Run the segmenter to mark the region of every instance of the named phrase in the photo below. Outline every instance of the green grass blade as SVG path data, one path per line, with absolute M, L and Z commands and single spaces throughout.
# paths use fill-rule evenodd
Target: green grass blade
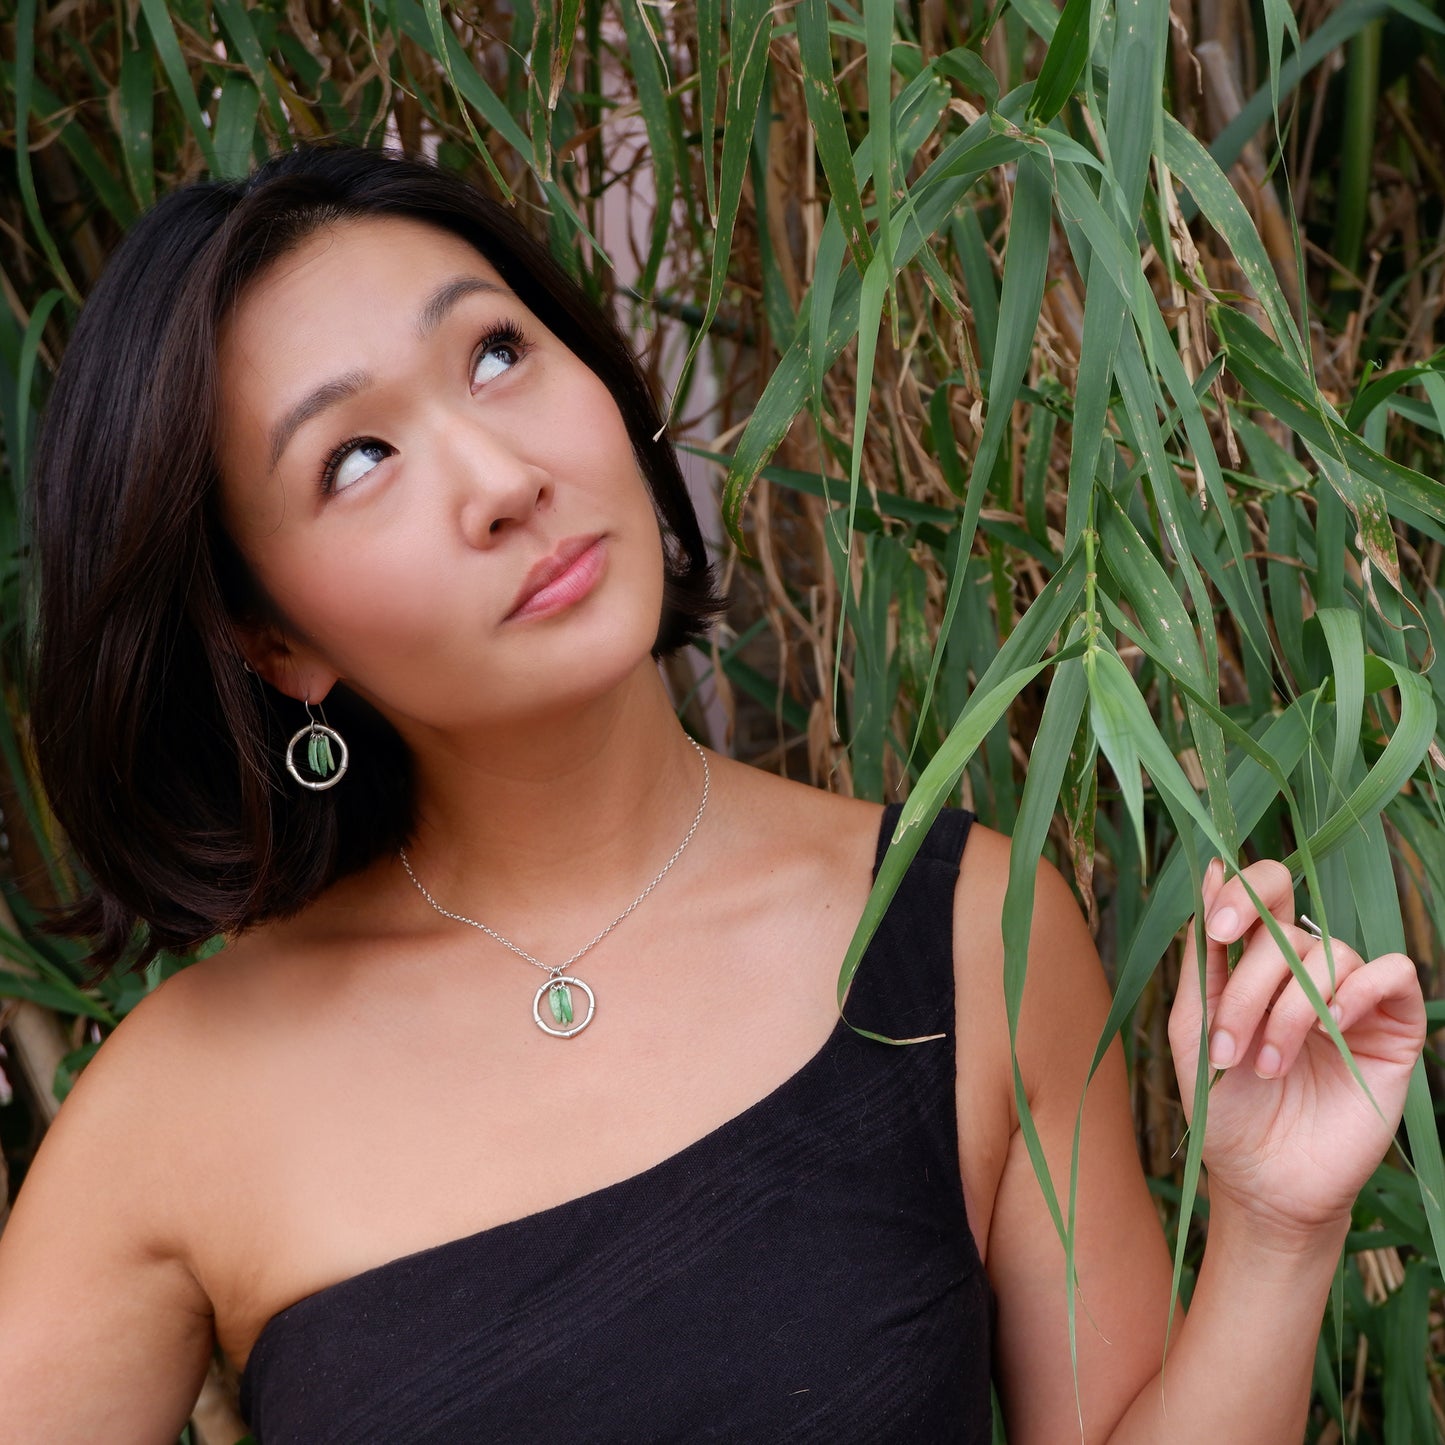
M 960 527 L 960 555 L 967 557 L 991 478 L 1010 427 L 1012 415 L 1028 367 L 1042 303 L 1051 239 L 1052 187 L 1050 175 L 1031 154 L 1019 162 L 1001 292 L 998 343 L 991 366 L 991 386 L 983 433 L 973 460 Z M 920 709 L 920 719 L 927 714 L 936 684 L 943 649 L 937 647 Z M 949 618 L 956 609 L 956 590 L 964 573 L 960 567 L 951 583 L 947 611 Z
M 79 293 L 68 273 L 41 209 L 35 185 L 29 145 L 29 125 L 33 89 L 35 84 L 35 31 L 37 15 L 37 0 L 18 0 L 15 16 L 14 102 L 16 119 L 15 162 L 18 182 L 26 215 L 56 280 L 72 300 L 79 301 Z
M 707 209 L 715 224 L 719 215 L 715 133 L 721 65 L 722 0 L 696 0 L 698 44 L 699 102 L 701 161 L 704 174 Z
M 652 160 L 656 201 L 648 253 L 636 288 L 645 298 L 652 298 L 658 273 L 673 227 L 673 200 L 676 188 L 677 158 L 674 152 L 666 79 L 656 41 L 639 4 L 624 3 L 621 8 L 635 82 Z
M 267 115 L 276 136 L 284 141 L 290 130 L 288 120 L 276 83 L 254 27 L 247 6 L 240 0 L 214 0 L 214 10 L 229 50 L 241 61 L 263 97 Z
M 176 101 L 210 172 L 215 175 L 223 174 L 212 141 L 211 129 L 200 107 L 192 80 L 169 9 L 161 0 L 139 0 L 152 40 Z
M 215 126 L 215 151 L 220 175 L 227 178 L 243 178 L 250 169 L 257 133 L 256 125 L 261 103 L 260 93 L 248 78 L 232 73 L 223 81 Z
M 1091 0 L 1067 0 L 1057 22 L 1040 70 L 1029 105 L 1029 117 L 1041 124 L 1047 124 L 1058 114 L 1073 93 L 1088 62 L 1092 44 L 1091 17 Z
M 703 317 L 688 348 L 674 395 L 683 391 L 699 350 L 716 316 L 728 272 L 728 263 L 747 165 L 767 72 L 767 61 L 773 21 L 768 0 L 735 0 L 730 18 L 731 64 L 727 91 L 721 169 L 717 194 L 717 221 L 712 250 L 708 293 Z
M 865 223 L 863 206 L 834 73 L 828 18 L 828 0 L 801 0 L 795 11 L 805 102 L 813 130 L 818 159 L 828 183 L 832 205 L 858 272 L 863 274 L 872 255 L 872 243 Z
M 150 49 L 139 48 L 125 51 L 122 59 L 119 92 L 119 134 L 122 158 L 133 196 L 141 207 L 150 208 L 156 199 L 153 135 L 154 123 L 153 90 L 154 86 L 153 59 Z

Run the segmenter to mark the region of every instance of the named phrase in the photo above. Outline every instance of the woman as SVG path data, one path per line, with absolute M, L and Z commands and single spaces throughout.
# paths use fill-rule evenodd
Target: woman
M 1413 965 L 1399 954 L 1366 963 L 1337 943 L 1334 991 L 1322 950 L 1295 924 L 1290 876 L 1272 862 L 1245 871 L 1335 1008 L 1379 1114 L 1341 1064 L 1237 878 L 1212 865 L 1206 884 L 1207 1004 L 1188 968 L 1170 1030 L 1181 1079 L 1193 1081 L 1204 1007 L 1219 1080 L 1208 1113 L 1211 1237 L 1189 1315 L 1166 1337 L 1170 1263 L 1136 1157 L 1118 1047 L 1087 1091 L 1077 1189 L 1078 1386 L 1071 1371 L 1063 1257 L 1018 1124 L 999 966 L 1008 841 L 955 813 L 936 824 L 861 966 L 847 1005 L 851 1024 L 924 1043 L 888 1049 L 838 1022 L 833 985 L 891 817 L 705 754 L 677 726 L 653 660 L 698 632 L 715 606 L 698 531 L 652 405 L 616 332 L 503 213 L 430 166 L 342 149 L 295 151 L 243 183 L 196 186 L 169 198 L 127 239 L 88 305 L 57 380 L 35 478 L 42 585 L 34 722 L 48 792 L 95 886 L 73 919 L 113 967 L 143 923 L 143 956 L 226 932 L 226 949 L 169 979 L 126 1018 L 80 1078 L 32 1167 L 0 1248 L 0 1418 L 7 1441 L 163 1441 L 183 1424 L 216 1339 L 244 1374 L 243 1403 L 260 1440 L 988 1440 L 990 1358 L 1012 1441 L 1285 1441 L 1302 1430 L 1318 1323 L 1355 1194 L 1391 1140 L 1425 1023 Z M 1054 1180 L 1064 1186 L 1076 1113 L 1109 991 L 1068 888 L 1041 870 L 1017 1062 Z

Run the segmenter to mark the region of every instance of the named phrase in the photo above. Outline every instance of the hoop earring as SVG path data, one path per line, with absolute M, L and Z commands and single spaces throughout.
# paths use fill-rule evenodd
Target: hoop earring
M 309 721 L 293 735 L 288 744 L 285 756 L 286 769 L 300 785 L 310 790 L 321 791 L 334 787 L 346 773 L 349 763 L 349 753 L 346 743 L 339 733 L 324 722 L 324 711 L 320 722 L 312 715 L 308 699 L 304 701 Z M 306 760 L 309 771 L 315 776 L 311 779 L 303 776 L 296 764 L 294 751 L 303 738 L 307 740 Z M 332 750 L 333 742 L 339 749 L 339 762 Z

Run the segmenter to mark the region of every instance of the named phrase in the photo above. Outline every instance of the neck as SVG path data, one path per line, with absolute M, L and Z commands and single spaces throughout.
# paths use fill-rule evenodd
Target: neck
M 413 739 L 417 785 L 417 827 L 408 854 L 418 877 L 444 908 L 483 920 L 506 934 L 509 925 L 525 931 L 544 949 L 552 932 L 566 939 L 643 887 L 685 834 L 699 803 L 702 786 L 701 762 L 676 720 L 655 667 L 649 661 L 619 688 L 593 703 L 521 726 L 474 735 Z

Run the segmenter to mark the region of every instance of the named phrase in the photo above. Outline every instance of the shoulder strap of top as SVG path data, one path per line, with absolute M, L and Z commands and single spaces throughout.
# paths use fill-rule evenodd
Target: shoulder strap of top
M 895 1038 L 952 1032 L 954 1020 L 954 893 L 962 855 L 974 815 L 964 810 L 945 809 L 938 815 L 910 863 L 856 973 L 844 1011 L 852 1024 Z M 902 804 L 886 806 L 881 822 L 874 877 L 896 826 Z
M 914 859 L 926 858 L 943 863 L 957 872 L 968 833 L 976 816 L 967 810 L 944 808 L 936 817 Z M 885 806 L 880 823 L 873 872 L 875 879 L 880 868 L 902 811 L 903 803 L 892 803 Z M 906 875 L 900 893 L 909 880 Z

